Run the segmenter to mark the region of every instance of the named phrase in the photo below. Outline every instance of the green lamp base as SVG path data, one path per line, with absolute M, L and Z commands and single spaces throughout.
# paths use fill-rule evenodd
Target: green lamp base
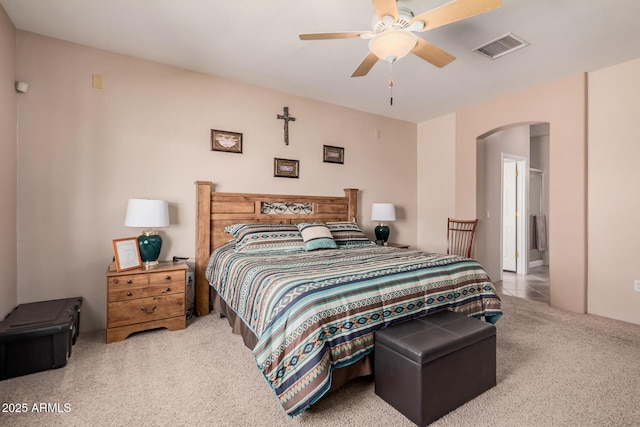
M 158 264 L 157 260 L 159 256 L 162 244 L 162 240 L 159 234 L 143 234 L 137 237 L 138 241 L 141 259 L 145 267 L 153 266 Z
M 376 238 L 376 240 L 383 241 L 381 242 L 386 243 L 388 239 L 389 235 L 389 227 L 385 225 L 377 225 L 374 230 Z

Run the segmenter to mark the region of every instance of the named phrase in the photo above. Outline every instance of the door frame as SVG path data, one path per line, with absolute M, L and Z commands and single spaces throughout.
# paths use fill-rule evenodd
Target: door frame
M 527 201 L 528 193 L 528 181 L 525 177 L 525 174 L 528 178 L 528 160 L 527 158 L 502 152 L 501 155 L 501 204 L 500 227 L 500 271 L 502 276 L 503 268 L 503 235 L 502 231 L 504 226 L 502 216 L 504 205 L 503 195 L 504 193 L 504 167 L 505 161 L 514 162 L 516 163 L 517 176 L 516 181 L 516 207 L 518 214 L 516 221 L 516 248 L 518 255 L 516 262 L 516 274 L 525 275 L 528 273 L 528 253 L 527 249 L 528 241 L 528 222 L 524 219 L 528 217 L 528 205 Z
M 517 272 L 517 257 L 518 249 L 517 244 L 518 240 L 517 232 L 519 228 L 517 215 L 518 209 L 517 205 L 519 193 L 517 186 L 518 163 L 516 161 L 502 157 L 502 177 L 503 175 L 501 197 L 502 213 L 502 271 Z

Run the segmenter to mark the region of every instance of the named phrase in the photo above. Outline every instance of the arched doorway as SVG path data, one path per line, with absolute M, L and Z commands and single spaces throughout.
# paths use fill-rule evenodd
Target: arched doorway
M 549 302 L 550 294 L 548 244 L 546 229 L 535 224 L 546 225 L 549 209 L 549 202 L 544 180 L 549 174 L 549 125 L 545 123 L 519 123 L 490 131 L 478 138 L 476 158 L 476 211 L 481 222 L 478 229 L 477 256 L 494 281 L 501 282 L 508 294 Z M 541 237 L 546 246 L 539 245 L 536 236 Z M 537 178 L 532 185 L 532 173 Z

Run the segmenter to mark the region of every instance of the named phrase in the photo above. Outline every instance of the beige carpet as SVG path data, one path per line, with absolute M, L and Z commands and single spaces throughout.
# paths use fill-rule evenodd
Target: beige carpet
M 250 352 L 236 335 L 232 335 L 225 320 L 212 315 L 193 320 L 186 330 L 173 332 L 159 330 L 137 334 L 120 343 L 104 345 L 104 331 L 82 332 L 66 367 L 0 382 L 0 403 L 26 403 L 28 413 L 0 413 L 0 426 L 90 426 L 113 425 L 178 426 L 187 425 L 234 426 L 409 426 L 413 424 L 375 395 L 372 380 L 359 380 L 324 398 L 308 411 L 292 420 L 285 416 L 255 365 Z M 589 315 L 580 315 L 559 311 L 541 303 L 503 296 L 504 315 L 497 325 L 497 386 L 431 425 L 438 426 L 640 426 L 640 326 Z M 51 410 L 59 406 L 59 412 L 33 412 L 33 404 L 48 403 Z

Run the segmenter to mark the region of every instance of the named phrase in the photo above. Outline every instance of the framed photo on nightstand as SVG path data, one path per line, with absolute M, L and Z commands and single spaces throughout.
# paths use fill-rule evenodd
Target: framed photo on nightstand
M 142 267 L 142 262 L 139 250 L 138 241 L 136 237 L 131 238 L 113 239 L 113 246 L 115 258 L 116 268 L 118 272 L 130 270 Z

